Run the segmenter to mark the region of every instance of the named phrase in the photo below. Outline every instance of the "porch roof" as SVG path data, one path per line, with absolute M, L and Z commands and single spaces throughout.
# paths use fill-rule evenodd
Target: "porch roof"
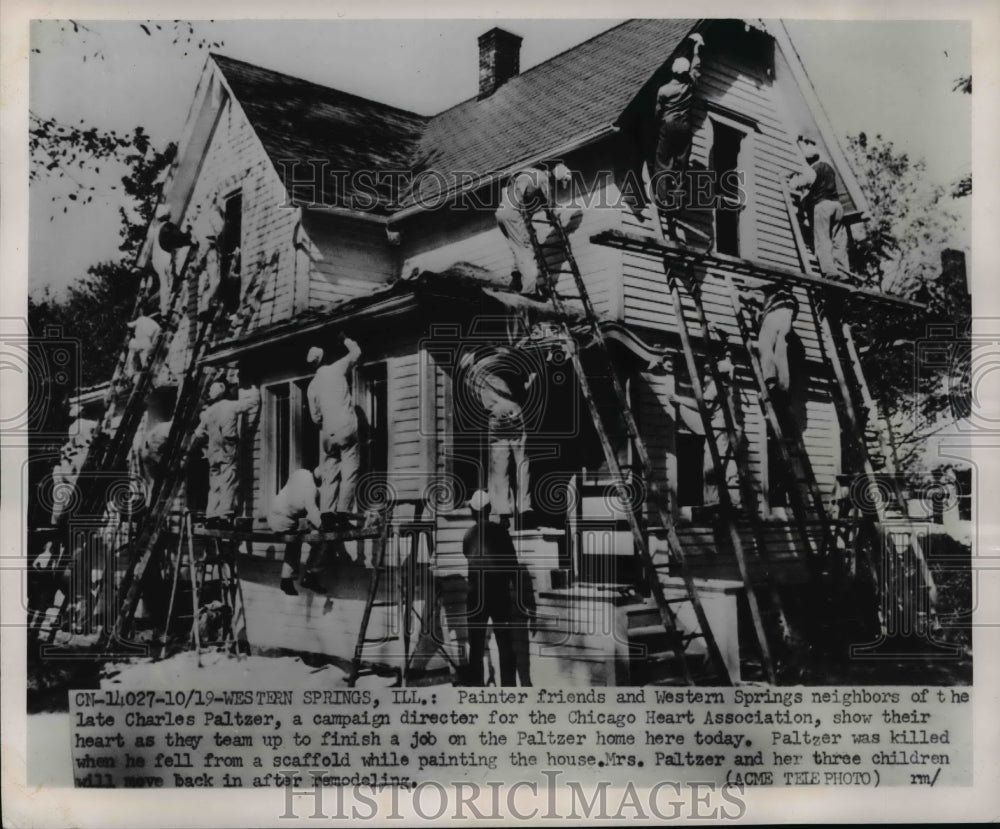
M 214 345 L 202 362 L 206 364 L 220 364 L 244 357 L 263 348 L 319 335 L 330 329 L 381 322 L 394 318 L 421 313 L 426 322 L 439 320 L 464 308 L 470 313 L 509 315 L 515 310 L 538 320 L 565 320 L 573 324 L 583 319 L 582 309 L 569 302 L 565 314 L 560 314 L 548 304 L 531 299 L 504 287 L 504 280 L 492 271 L 460 261 L 441 272 L 425 271 L 410 278 L 379 286 L 367 294 L 348 299 L 323 309 L 304 312 L 284 321 L 256 329 L 246 336 L 224 340 Z

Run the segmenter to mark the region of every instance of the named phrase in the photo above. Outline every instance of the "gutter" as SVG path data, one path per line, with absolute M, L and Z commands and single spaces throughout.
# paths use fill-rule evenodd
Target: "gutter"
M 308 205 L 302 204 L 301 209 L 305 212 L 321 215 L 354 219 L 373 223 L 385 226 L 389 224 L 390 216 L 338 206 L 318 205 Z
M 245 340 L 231 340 L 202 359 L 201 365 L 214 365 L 226 363 L 264 348 L 268 348 L 307 336 L 314 335 L 332 326 L 344 326 L 363 318 L 371 320 L 400 315 L 416 308 L 416 297 L 411 293 L 390 298 L 374 304 L 338 315 L 335 309 L 331 309 L 331 315 L 313 322 L 296 324 L 294 319 L 288 322 L 295 327 L 272 335 L 262 334 L 259 339 L 249 342 Z

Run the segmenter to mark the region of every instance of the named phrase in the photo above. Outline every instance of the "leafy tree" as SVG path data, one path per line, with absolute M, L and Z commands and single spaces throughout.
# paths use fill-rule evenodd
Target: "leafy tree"
M 30 158 L 29 179 L 33 182 L 46 178 L 66 179 L 73 187 L 65 199 L 84 205 L 101 193 L 103 186 L 93 181 L 101 175 L 102 167 L 118 164 L 132 171 L 136 153 L 144 157 L 149 150 L 150 138 L 140 125 L 130 133 L 122 133 L 83 122 L 71 125 L 57 118 L 29 111 L 29 146 Z M 221 48 L 225 42 L 205 35 L 204 24 L 178 20 L 158 22 L 148 20 L 135 24 L 145 37 L 155 40 L 171 37 L 171 42 L 186 58 L 189 53 Z M 77 38 L 82 62 L 105 59 L 103 39 L 100 31 L 73 19 L 58 23 L 61 33 Z M 44 50 L 36 45 L 30 51 L 36 55 L 44 54 Z M 107 189 L 117 191 L 117 185 L 111 184 Z M 52 197 L 55 202 L 64 197 L 57 195 Z M 63 205 L 64 213 L 70 205 Z
M 877 134 L 873 141 L 864 133 L 848 137 L 848 155 L 868 202 L 868 220 L 865 226 L 865 237 L 856 246 L 856 266 L 872 287 L 909 297 L 923 285 L 933 282 L 940 270 L 940 252 L 954 242 L 958 227 L 958 216 L 948 208 L 949 196 L 943 187 L 927 183 L 926 162 L 911 159 L 907 153 L 898 151 L 893 142 Z
M 959 233 L 959 219 L 949 208 L 950 195 L 942 187 L 926 183 L 926 166 L 922 160 L 914 160 L 879 135 L 872 140 L 863 133 L 848 138 L 848 155 L 869 205 L 865 237 L 857 244 L 855 266 L 871 286 L 923 303 L 925 312 L 907 314 L 870 307 L 852 320 L 867 379 L 883 414 L 894 426 L 901 472 L 917 464 L 928 436 L 964 413 L 961 405 L 969 374 L 963 364 L 971 322 L 971 303 L 964 280 L 942 271 L 942 252 L 954 245 Z M 944 325 L 953 333 L 943 339 L 954 358 L 937 365 L 918 360 L 920 345 L 930 332 L 943 330 Z
M 972 177 L 970 172 L 953 185 L 952 194 L 953 198 L 959 198 L 971 195 L 972 189 Z M 952 90 L 967 94 L 972 95 L 972 76 L 960 76 L 955 82 Z
M 153 148 L 141 128 L 136 128 L 138 139 L 128 145 L 128 154 L 123 157 L 129 171 L 120 181 L 120 190 L 126 199 L 119 209 L 122 259 L 91 265 L 83 278 L 70 285 L 63 294 L 55 295 L 47 288 L 40 296 L 28 297 L 28 329 L 37 337 L 52 326 L 61 327 L 63 336 L 75 339 L 82 345 L 80 384 L 87 386 L 109 379 L 126 339 L 126 324 L 131 316 L 141 278 L 133 263 L 146 236 L 148 226 L 161 195 L 163 181 L 162 175 L 176 157 L 176 144 L 170 144 L 162 151 Z M 47 431 L 58 431 L 60 422 L 65 417 L 62 406 L 50 406 L 48 416 L 55 421 L 39 426 Z M 52 388 L 50 392 L 51 399 L 64 399 L 73 389 Z

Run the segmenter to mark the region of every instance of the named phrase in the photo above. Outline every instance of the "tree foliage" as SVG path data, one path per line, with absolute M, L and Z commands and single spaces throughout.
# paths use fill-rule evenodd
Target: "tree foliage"
M 942 272 L 942 253 L 961 237 L 958 216 L 948 208 L 951 196 L 942 187 L 927 183 L 925 162 L 913 159 L 879 135 L 872 140 L 863 134 L 848 137 L 848 155 L 868 204 L 869 220 L 866 224 L 866 237 L 856 245 L 856 263 L 871 286 L 923 303 L 926 310 L 909 314 L 872 307 L 853 320 L 867 380 L 883 414 L 894 424 L 903 467 L 916 463 L 928 435 L 963 413 L 962 398 L 967 392 L 967 347 L 971 321 L 971 303 L 965 282 L 957 272 Z M 947 361 L 935 363 L 922 359 L 930 336 L 940 337 L 942 346 L 952 357 Z
M 61 328 L 63 336 L 76 340 L 81 346 L 81 385 L 87 386 L 109 379 L 126 339 L 126 324 L 131 316 L 141 277 L 132 264 L 146 237 L 147 229 L 161 195 L 164 173 L 176 157 L 176 144 L 171 144 L 161 151 L 153 148 L 140 127 L 134 132 L 141 139 L 124 146 L 123 160 L 129 171 L 120 181 L 120 191 L 124 197 L 119 211 L 122 258 L 117 261 L 99 263 L 88 268 L 83 278 L 70 284 L 65 293 L 56 295 L 47 289 L 38 297 L 29 297 L 28 315 L 29 329 L 36 336 L 53 326 Z
M 873 287 L 908 297 L 935 280 L 940 270 L 940 254 L 943 249 L 955 243 L 959 218 L 949 207 L 949 196 L 944 187 L 928 182 L 925 162 L 897 149 L 893 142 L 877 134 L 872 140 L 864 133 L 848 137 L 848 156 L 868 202 L 868 220 L 865 225 L 865 237 L 856 244 L 856 266 Z
M 133 169 L 136 154 L 144 158 L 150 151 L 150 138 L 141 125 L 135 127 L 131 133 L 102 128 L 82 121 L 77 124 L 66 123 L 58 118 L 30 111 L 29 116 L 29 149 L 30 157 L 29 178 L 33 183 L 46 178 L 61 178 L 71 185 L 69 195 L 52 195 L 53 202 L 63 199 L 80 204 L 90 203 L 105 187 L 99 183 L 103 168 L 116 164 Z M 193 52 L 222 48 L 224 41 L 205 36 L 203 25 L 179 20 L 159 22 L 149 20 L 135 24 L 137 29 L 152 40 L 172 38 L 171 45 L 181 50 L 184 57 Z M 58 23 L 61 33 L 76 38 L 82 61 L 105 59 L 103 39 L 100 31 L 73 19 Z M 117 192 L 103 195 L 117 195 L 118 187 L 112 183 L 106 189 Z M 43 54 L 43 47 L 35 46 L 31 51 L 35 54 Z M 70 206 L 63 204 L 63 213 Z
M 172 37 L 171 45 L 181 48 L 185 57 L 191 52 L 221 48 L 224 44 L 221 39 L 217 40 L 204 35 L 200 28 L 196 29 L 193 23 L 181 20 L 163 21 L 147 20 L 136 24 L 146 37 L 153 39 L 162 39 Z M 85 42 L 81 61 L 94 60 L 105 60 L 103 41 L 99 31 L 77 20 L 70 19 L 58 22 L 60 32 L 78 37 Z M 36 45 L 30 51 L 35 54 L 41 54 L 44 50 Z M 208 23 L 215 22 L 209 19 Z
M 972 189 L 972 177 L 970 172 L 957 181 L 953 186 L 951 194 L 954 198 L 961 198 L 971 195 Z M 952 90 L 967 94 L 972 95 L 972 75 L 959 77 L 955 82 Z

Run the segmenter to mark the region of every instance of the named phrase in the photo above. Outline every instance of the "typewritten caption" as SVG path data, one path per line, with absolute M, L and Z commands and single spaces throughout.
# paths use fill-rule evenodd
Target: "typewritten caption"
M 621 779 L 649 785 L 667 779 L 679 782 L 711 780 L 735 786 L 971 786 L 971 688 L 698 689 L 691 688 L 555 690 L 443 688 L 291 690 L 83 690 L 70 692 L 74 778 L 77 787 L 273 787 L 305 785 L 318 774 L 326 786 L 412 787 L 429 780 L 486 780 L 493 771 L 528 779 L 555 768 L 580 780 Z

